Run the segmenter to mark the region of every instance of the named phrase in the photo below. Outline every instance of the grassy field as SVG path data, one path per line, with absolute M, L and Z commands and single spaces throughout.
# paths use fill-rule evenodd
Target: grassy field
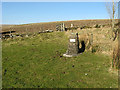
M 33 37 L 33 36 L 28 37 L 24 38 L 19 37 L 15 39 L 9 39 L 5 41 L 2 42 L 2 71 L 2 84 L 3 88 L 13 88 L 11 87 L 18 88 L 16 87 L 25 88 L 117 88 L 118 86 L 118 77 L 117 73 L 111 72 L 109 71 L 110 69 L 111 58 L 105 55 L 99 53 L 99 54 L 92 53 L 89 51 L 85 51 L 84 53 L 80 54 L 76 57 L 68 58 L 61 56 L 65 53 L 67 49 L 68 38 L 65 32 L 52 32 L 54 33 L 49 33 L 39 34 Z

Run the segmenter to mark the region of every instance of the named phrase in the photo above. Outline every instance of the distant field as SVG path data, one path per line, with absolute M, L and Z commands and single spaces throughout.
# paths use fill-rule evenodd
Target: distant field
M 76 57 L 68 58 L 61 56 L 66 52 L 68 43 L 68 39 L 67 34 L 68 36 L 70 32 L 54 32 L 52 33 L 45 33 L 39 34 L 35 36 L 26 37 L 22 38 L 23 37 L 18 37 L 14 39 L 3 40 L 2 43 L 3 48 L 2 51 L 2 77 L 2 82 L 3 88 L 19 88 L 17 87 L 26 88 L 118 88 L 118 76 L 117 71 L 110 71 L 111 59 L 112 58 L 100 53 L 92 53 L 89 51 L 85 51 L 84 53 L 80 54 Z M 109 36 L 106 32 L 105 34 L 107 34 L 102 36 L 102 35 L 105 30 L 106 29 L 99 31 L 99 29 L 95 29 L 93 33 L 99 33 L 94 37 L 100 37 L 96 39 L 95 38 L 96 42 L 100 38 L 104 38 L 99 40 L 104 40 L 109 41 Z M 110 49 L 105 47 L 107 46 L 103 46 L 103 48 L 101 49 L 107 48 L 104 50 L 108 50 Z M 110 43 L 104 41 L 104 45 L 108 45 L 107 43 Z M 87 31 L 82 31 L 78 33 L 84 33 Z M 92 32 L 89 29 L 88 32 Z M 104 37 L 108 37 L 105 40 Z
M 56 30 L 56 25 L 61 23 L 65 23 L 65 27 L 70 27 L 71 24 L 74 24 L 74 26 L 82 27 L 83 26 L 92 26 L 98 24 L 109 26 L 110 26 L 110 23 L 111 21 L 107 19 L 100 19 L 96 20 L 78 20 L 64 21 L 53 22 L 39 23 L 24 24 L 22 25 L 3 25 L 2 30 L 2 31 L 6 31 L 15 30 L 17 34 L 18 33 L 26 33 L 33 32 L 31 33 L 35 32 L 33 33 L 41 31 L 48 29 Z M 117 20 L 116 21 L 117 23 Z

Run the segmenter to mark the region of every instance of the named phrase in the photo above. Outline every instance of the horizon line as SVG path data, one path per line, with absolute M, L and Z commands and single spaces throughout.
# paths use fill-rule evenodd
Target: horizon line
M 109 19 L 85 19 L 75 20 L 71 20 L 59 21 L 49 21 L 41 22 L 29 23 L 17 24 L 0 24 L 1 25 L 21 25 L 30 24 L 43 23 L 48 23 L 59 22 L 63 22 L 72 21 L 76 21 L 89 20 L 112 20 L 108 18 Z M 116 20 L 117 20 L 117 19 L 116 18 Z

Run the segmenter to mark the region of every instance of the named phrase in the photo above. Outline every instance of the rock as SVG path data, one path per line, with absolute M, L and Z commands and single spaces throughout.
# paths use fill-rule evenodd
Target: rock
M 45 30 L 45 32 L 53 32 L 53 30 Z
M 28 35 L 25 36 L 28 37 Z
M 89 74 L 85 73 L 86 76 Z

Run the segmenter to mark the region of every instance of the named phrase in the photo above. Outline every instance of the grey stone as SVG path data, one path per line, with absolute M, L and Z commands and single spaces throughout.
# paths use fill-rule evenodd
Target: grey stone
M 69 38 L 68 50 L 67 50 L 65 54 L 63 54 L 63 56 L 68 57 L 70 57 L 77 56 L 79 52 L 79 44 L 78 33 L 71 33 L 70 37 Z

